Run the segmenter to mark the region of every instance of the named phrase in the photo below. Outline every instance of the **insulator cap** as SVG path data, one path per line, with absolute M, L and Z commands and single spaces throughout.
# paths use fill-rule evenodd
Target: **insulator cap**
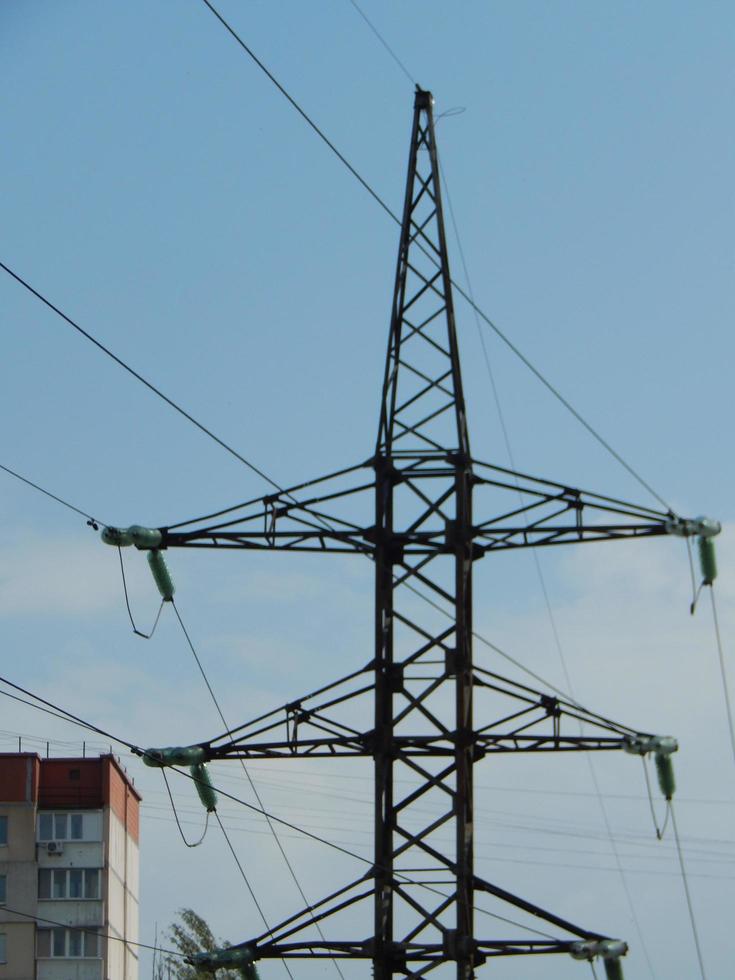
M 629 951 L 627 943 L 621 940 L 607 939 L 597 940 L 579 941 L 572 943 L 569 952 L 573 959 L 591 961 L 600 956 L 606 962 L 616 962 Z
M 683 537 L 699 536 L 709 538 L 718 535 L 721 531 L 721 523 L 716 520 L 702 516 L 695 519 L 689 519 L 673 516 L 665 522 L 665 529 L 668 534 Z
M 163 539 L 162 532 L 158 529 L 145 527 L 138 525 L 133 525 L 128 528 L 103 527 L 100 533 L 103 542 L 112 546 L 125 547 L 132 545 L 141 550 L 147 550 L 160 547 Z
M 243 976 L 252 980 L 258 977 L 254 964 L 254 955 L 252 950 L 247 946 L 216 949 L 195 954 L 187 958 L 188 962 L 198 970 L 205 971 L 214 971 L 219 969 L 230 968 L 240 970 Z
M 149 528 L 137 525 L 132 525 L 128 529 L 132 542 L 138 549 L 143 550 L 154 549 L 160 547 L 162 540 L 162 534 L 160 530 L 156 528 Z
M 126 547 L 132 545 L 133 541 L 129 529 L 106 526 L 101 529 L 100 536 L 103 543 L 113 546 L 120 547 Z
M 644 756 L 652 752 L 655 752 L 662 755 L 670 755 L 678 750 L 678 743 L 676 739 L 670 736 L 640 735 L 627 736 L 623 744 L 624 751 L 636 755 Z

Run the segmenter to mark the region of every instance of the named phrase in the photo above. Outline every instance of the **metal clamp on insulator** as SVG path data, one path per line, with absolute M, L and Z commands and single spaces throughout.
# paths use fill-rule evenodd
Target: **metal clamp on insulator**
M 620 940 L 605 939 L 601 940 L 582 941 L 573 943 L 569 951 L 573 959 L 580 960 L 586 960 L 590 962 L 599 957 L 603 960 L 607 980 L 624 980 L 620 959 L 628 953 L 628 944 Z
M 623 744 L 623 748 L 627 753 L 644 756 L 652 752 L 667 756 L 672 754 L 678 750 L 678 743 L 676 739 L 670 736 L 641 735 L 627 736 Z
M 675 738 L 668 736 L 659 736 L 638 735 L 626 737 L 623 747 L 626 752 L 644 757 L 650 753 L 654 754 L 655 763 L 660 790 L 665 798 L 670 801 L 674 795 L 676 786 L 671 756 L 678 750 L 678 743 Z
M 254 960 L 254 953 L 250 947 L 236 947 L 232 948 L 222 948 L 194 954 L 185 960 L 198 971 L 213 973 L 218 970 L 227 968 L 239 971 L 245 980 L 259 980 L 258 974 Z
M 112 546 L 123 547 L 134 546 L 140 550 L 147 550 L 160 548 L 163 538 L 162 532 L 158 529 L 145 527 L 138 525 L 133 525 L 127 528 L 120 528 L 108 526 L 102 528 L 100 535 L 103 542 Z
M 717 536 L 721 531 L 721 522 L 704 516 L 693 519 L 689 519 L 673 516 L 666 521 L 665 529 L 668 534 L 683 537 L 699 536 L 703 538 L 711 538 Z

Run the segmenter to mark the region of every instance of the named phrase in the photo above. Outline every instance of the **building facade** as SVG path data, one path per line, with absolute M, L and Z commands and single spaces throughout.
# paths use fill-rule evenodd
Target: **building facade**
M 138 980 L 137 942 L 139 913 L 139 795 L 115 757 L 42 759 L 35 753 L 0 754 L 0 980 Z

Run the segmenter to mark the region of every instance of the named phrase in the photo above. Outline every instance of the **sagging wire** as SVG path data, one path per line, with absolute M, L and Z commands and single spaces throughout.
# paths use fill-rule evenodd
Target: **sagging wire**
M 270 934 L 272 932 L 262 908 L 254 892 L 242 865 L 218 813 L 215 808 L 214 813 L 231 854 L 264 924 L 266 929 Z M 288 974 L 293 980 L 293 976 L 285 958 L 282 962 Z
M 690 612 L 693 616 L 702 590 L 705 586 L 709 587 L 714 630 L 721 678 L 726 710 L 729 735 L 732 753 L 735 761 L 735 726 L 731 701 L 718 614 L 714 588 L 714 583 L 717 577 L 717 566 L 714 542 L 712 536 L 702 535 L 698 537 L 698 547 L 702 576 L 702 580 L 697 588 L 695 584 L 695 576 L 691 545 L 687 537 L 687 545 L 693 590 L 693 598 L 690 608 Z
M 735 760 L 735 727 L 733 721 L 733 716 L 726 670 L 723 647 L 720 630 L 714 588 L 710 586 L 710 597 L 716 640 L 720 670 L 727 715 L 731 746 L 734 762 Z
M 307 838 L 324 845 L 369 866 L 374 866 L 373 860 L 332 841 L 311 832 L 299 826 L 267 812 L 240 798 L 217 787 L 216 792 L 223 797 L 271 819 Z M 0 679 L 55 709 L 70 723 L 99 732 L 96 727 L 73 715 L 61 707 L 49 702 L 1 677 Z M 542 937 L 552 939 L 551 935 L 507 917 L 499 915 L 477 906 L 473 906 L 474 911 L 500 921 L 525 929 Z M 416 885 L 430 892 L 446 898 L 446 894 L 431 886 L 398 873 L 397 878 L 407 884 Z M 109 738 L 130 749 L 133 754 L 143 758 L 148 754 L 148 750 L 142 749 L 127 741 L 108 734 Z M 195 776 L 175 766 L 171 766 L 172 770 L 197 784 L 201 781 Z M 153 947 L 138 943 L 133 945 L 137 945 L 152 949 Z M 45 710 L 39 706 L 27 702 L 30 706 Z M 24 913 L 17 913 L 32 918 L 38 918 Z M 183 955 L 172 951 L 172 955 Z M 229 839 L 225 833 L 229 845 Z
M 475 322 L 498 416 L 506 450 L 512 470 L 517 470 L 508 429 L 484 334 L 480 322 L 481 312 L 474 299 L 474 293 L 444 170 L 440 167 L 450 215 L 467 286 L 470 304 L 474 312 Z M 611 849 L 639 943 L 651 977 L 656 980 L 656 974 L 615 840 L 595 768 L 590 756 L 585 754 L 586 760 Z M 571 692 L 571 700 L 575 703 L 574 690 L 557 626 L 540 560 L 536 550 L 532 548 L 532 556 L 543 597 L 555 645 L 565 679 L 567 690 Z M 523 507 L 523 500 L 519 483 L 516 476 L 516 488 Z M 666 503 L 645 483 L 647 489 L 660 501 Z M 579 725 L 580 735 L 585 730 L 581 720 Z M 628 470 L 632 472 L 627 464 L 623 463 Z
M 681 845 L 673 806 L 673 802 L 669 799 L 668 804 L 668 808 L 671 815 L 671 820 L 677 851 L 688 910 L 697 956 L 701 976 L 702 980 L 707 980 L 704 965 L 703 958 L 696 921 L 693 905 L 689 888 L 683 853 Z
M 97 928 L 81 925 L 70 926 L 68 922 L 62 922 L 35 914 L 24 912 L 3 903 L 3 909 L 7 912 L 29 919 L 37 923 L 42 923 L 57 927 L 69 929 L 87 934 L 96 935 L 103 939 L 116 941 L 128 946 L 155 951 L 157 949 L 171 956 L 178 957 L 182 959 L 186 958 L 185 954 L 178 951 L 166 949 L 139 942 L 133 941 L 109 932 L 102 932 Z
M 382 35 L 367 16 L 355 0 L 348 0 L 354 8 L 399 68 L 412 84 L 417 85 L 416 81 L 405 65 L 390 46 Z
M 647 758 L 644 754 L 641 758 L 644 774 L 649 805 L 656 836 L 658 841 L 662 841 L 668 824 L 670 813 L 670 801 L 667 802 L 663 824 L 659 825 L 655 810 L 648 766 Z
M 200 838 L 195 842 L 188 842 L 181 825 L 176 807 L 164 767 L 161 770 L 166 789 L 171 805 L 176 824 L 183 842 L 189 848 L 196 848 L 202 844 L 207 834 L 209 818 L 209 809 L 206 813 L 204 828 Z
M 166 600 L 162 598 L 159 608 L 152 627 L 150 631 L 146 633 L 138 629 L 135 622 L 132 614 L 127 585 L 124 564 L 121 547 L 118 544 L 117 548 L 119 559 L 122 582 L 126 607 L 132 628 L 134 634 L 144 639 L 150 639 L 154 635 Z
M 452 279 L 452 285 L 484 322 L 547 389 L 608 453 L 646 490 L 669 512 L 673 513 L 673 509 L 666 501 L 602 436 L 540 371 L 480 307 L 466 290 Z M 305 110 L 278 80 L 216 8 L 210 0 L 201 0 L 204 4 L 241 48 L 280 92 L 312 130 L 331 151 L 391 219 L 401 227 L 402 220 L 340 151 Z M 422 231 L 416 240 L 417 246 L 438 266 L 438 259 L 420 239 L 424 237 Z
M 87 519 L 87 525 L 91 527 L 95 531 L 99 529 L 99 522 L 91 515 L 55 494 L 8 467 L 0 463 L 0 469 L 27 485 L 36 490 L 70 510 Z
M 270 831 L 301 897 L 309 911 L 313 911 L 312 905 L 307 898 L 290 860 L 264 806 L 256 786 L 242 758 L 240 763 L 252 791 L 264 815 Z M 217 711 L 228 735 L 232 738 L 232 732 L 225 718 L 219 703 L 176 604 L 172 598 L 171 602 L 185 638 Z M 218 817 L 222 831 L 244 879 L 255 901 L 254 895 L 232 845 Z M 333 963 L 341 979 L 345 979 L 337 960 L 333 958 Z M 317 929 L 321 939 L 326 941 L 320 926 L 317 922 Z M 292 976 L 287 963 L 284 958 L 283 963 L 290 977 Z M 266 929 L 270 928 L 261 910 Z

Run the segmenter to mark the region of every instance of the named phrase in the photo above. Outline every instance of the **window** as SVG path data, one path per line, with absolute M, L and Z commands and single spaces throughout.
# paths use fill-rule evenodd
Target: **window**
M 8 817 L 3 815 L 0 818 L 0 846 L 7 844 L 8 838 Z
M 52 814 L 46 813 L 40 813 L 38 820 L 38 839 L 43 841 L 52 839 L 52 833 L 53 823 Z
M 100 899 L 100 874 L 99 869 L 68 868 L 52 869 L 43 868 L 39 870 L 39 881 L 38 896 L 40 900 L 75 899 Z
M 7 879 L 7 875 L 0 875 L 0 905 L 4 905 L 6 903 Z
M 6 934 L 0 934 L 0 964 L 3 964 L 7 962 L 7 956 L 6 958 L 7 951 Z
M 39 929 L 37 933 L 37 957 L 42 958 L 92 958 L 100 956 L 100 948 L 99 935 L 95 932 L 70 928 L 55 928 L 53 929 Z
M 38 819 L 38 841 L 61 840 L 84 840 L 84 817 L 83 813 L 59 813 L 41 812 Z

